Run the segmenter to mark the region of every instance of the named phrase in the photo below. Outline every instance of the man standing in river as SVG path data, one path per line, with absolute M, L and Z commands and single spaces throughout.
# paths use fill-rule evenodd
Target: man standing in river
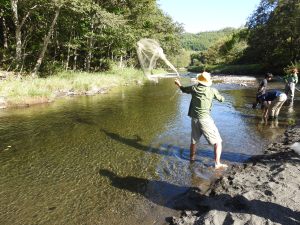
M 222 149 L 222 140 L 220 136 L 219 132 L 213 120 L 210 115 L 212 104 L 212 100 L 216 99 L 221 102 L 224 102 L 224 97 L 220 95 L 218 91 L 214 88 L 210 87 L 212 84 L 210 73 L 204 72 L 197 75 L 197 84 L 192 86 L 183 87 L 180 82 L 179 79 L 175 79 L 175 84 L 180 88 L 182 92 L 192 95 L 188 114 L 191 118 L 191 126 L 192 130 L 191 134 L 190 155 L 190 160 L 193 161 L 195 160 L 196 146 L 200 138 L 203 134 L 206 139 L 208 143 L 214 146 L 215 162 L 215 169 L 224 168 L 228 166 L 221 163 L 220 160 Z
M 273 76 L 271 73 L 267 73 L 265 76 L 265 78 L 260 82 L 257 92 L 257 96 L 261 95 L 266 93 L 268 81 L 272 80 Z
M 295 87 L 298 82 L 298 69 L 296 67 L 292 69 L 292 73 L 287 75 L 283 77 L 283 79 L 285 82 L 286 83 L 285 90 L 286 95 L 289 96 L 290 94 L 291 101 L 292 103 L 294 99 Z
M 265 78 L 260 82 L 256 95 L 256 102 L 252 104 L 252 107 L 254 110 L 259 103 L 259 101 L 258 96 L 259 96 L 266 93 L 268 81 L 272 80 L 273 76 L 271 73 L 267 73 L 265 76 Z

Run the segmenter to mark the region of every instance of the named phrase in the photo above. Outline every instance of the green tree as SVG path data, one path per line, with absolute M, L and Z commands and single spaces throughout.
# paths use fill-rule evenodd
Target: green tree
M 112 63 L 117 63 L 121 66 L 126 65 L 137 66 L 136 50 L 136 42 L 142 38 L 153 38 L 160 42 L 167 55 L 173 55 L 178 54 L 181 48 L 179 35 L 182 31 L 182 26 L 174 22 L 159 9 L 155 0 L 145 0 L 137 1 L 129 0 L 123 1 L 113 0 L 10 0 L 1 0 L 0 17 L 0 52 L 1 58 L 7 60 L 1 60 L 0 66 L 19 71 L 25 70 L 34 74 L 54 71 L 58 68 L 92 71 L 108 69 Z M 17 62 L 15 68 L 8 65 Z
M 228 35 L 232 34 L 237 30 L 233 28 L 225 28 L 217 31 L 213 31 L 201 32 L 197 34 L 185 33 L 181 35 L 181 43 L 183 48 L 194 51 L 202 51 L 206 50 L 210 47 L 216 42 L 220 39 Z
M 251 16 L 247 24 L 249 31 L 248 43 L 249 47 L 245 53 L 244 58 L 249 61 L 262 63 L 271 68 L 275 68 L 281 70 L 286 65 L 293 61 L 299 60 L 300 56 L 300 0 L 291 0 L 287 1 L 281 0 L 262 0 L 258 8 Z

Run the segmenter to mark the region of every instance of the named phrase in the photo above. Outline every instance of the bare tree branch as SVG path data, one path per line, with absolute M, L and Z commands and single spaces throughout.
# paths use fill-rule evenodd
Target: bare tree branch
M 34 9 L 39 5 L 34 5 L 36 6 L 31 7 L 24 18 L 23 18 L 21 23 L 19 27 L 20 27 L 21 30 L 26 20 L 30 15 L 33 10 Z

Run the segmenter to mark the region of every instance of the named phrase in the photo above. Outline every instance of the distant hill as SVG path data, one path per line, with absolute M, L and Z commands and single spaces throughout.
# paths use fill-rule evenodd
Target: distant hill
M 182 47 L 187 50 L 197 51 L 201 51 L 206 50 L 211 46 L 218 40 L 223 37 L 231 34 L 238 30 L 239 29 L 231 28 L 225 28 L 217 31 L 213 31 L 201 32 L 197 34 L 187 33 L 182 34 L 181 41 Z

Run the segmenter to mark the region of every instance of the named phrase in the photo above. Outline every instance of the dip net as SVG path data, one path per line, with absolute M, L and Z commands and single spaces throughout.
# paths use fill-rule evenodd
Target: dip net
M 156 67 L 157 60 L 160 59 L 164 62 L 175 72 L 178 77 L 179 75 L 176 69 L 169 61 L 166 57 L 163 51 L 158 42 L 152 39 L 141 39 L 141 40 L 137 42 L 137 53 L 140 64 L 144 72 L 144 73 L 148 79 L 152 79 L 156 76 L 152 74 L 152 70 Z

